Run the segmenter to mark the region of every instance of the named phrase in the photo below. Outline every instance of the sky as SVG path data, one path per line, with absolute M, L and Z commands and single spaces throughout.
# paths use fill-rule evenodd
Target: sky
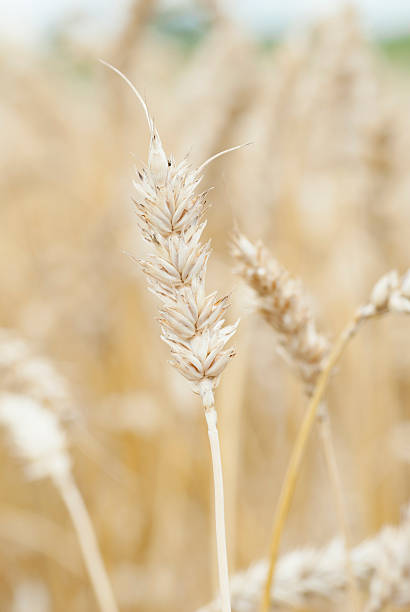
M 121 25 L 130 0 L 0 0 L 0 33 L 2 38 L 10 38 L 30 45 L 34 43 L 65 20 L 75 19 L 81 15 L 83 23 L 87 25 L 89 36 L 105 36 Z M 344 4 L 343 0 L 219 0 L 230 14 L 241 23 L 257 32 L 274 35 L 310 22 L 318 17 L 331 13 Z M 351 4 L 357 6 L 365 28 L 372 34 L 387 36 L 410 34 L 410 0 L 351 0 Z M 162 0 L 161 4 L 166 7 L 173 7 L 190 4 L 189 0 Z
M 251 23 L 253 28 L 264 30 L 270 28 L 280 32 L 286 29 L 307 23 L 319 17 L 335 11 L 339 7 L 347 3 L 341 0 L 224 0 L 225 5 L 230 8 L 231 12 L 235 11 L 245 23 Z M 365 27 L 373 34 L 385 35 L 410 34 L 410 0 L 351 0 L 350 4 L 355 5 L 361 15 Z

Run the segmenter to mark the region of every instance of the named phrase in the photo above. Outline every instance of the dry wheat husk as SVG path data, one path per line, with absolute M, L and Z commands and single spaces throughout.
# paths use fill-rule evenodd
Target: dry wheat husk
M 309 392 L 313 387 L 322 369 L 329 347 L 329 343 L 323 335 L 319 334 L 302 286 L 300 281 L 292 277 L 270 254 L 261 242 L 253 243 L 242 234 L 237 234 L 234 239 L 232 252 L 238 265 L 237 271 L 255 292 L 257 309 L 275 331 L 279 340 L 280 350 L 285 359 L 295 367 Z

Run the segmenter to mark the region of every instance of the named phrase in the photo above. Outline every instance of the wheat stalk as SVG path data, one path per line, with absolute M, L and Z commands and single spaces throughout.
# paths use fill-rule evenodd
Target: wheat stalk
M 237 233 L 233 242 L 233 254 L 238 264 L 238 272 L 256 292 L 258 310 L 275 331 L 279 341 L 281 355 L 296 369 L 305 385 L 306 395 L 310 396 L 319 376 L 323 369 L 329 349 L 329 344 L 326 338 L 318 332 L 304 290 L 300 281 L 291 277 L 287 270 L 280 265 L 263 246 L 261 242 L 254 244 L 242 234 Z M 346 567 L 350 586 L 349 590 L 353 609 L 358 610 L 358 597 L 352 572 L 349 561 L 349 534 L 341 481 L 338 469 L 326 405 L 322 403 L 318 421 L 321 441 L 336 507 L 339 525 L 345 541 L 346 557 Z M 269 568 L 262 609 L 267 612 L 269 605 L 269 595 L 273 578 L 274 562 Z
M 205 192 L 197 194 L 202 172 L 206 165 L 227 151 L 216 154 L 196 169 L 191 169 L 186 158 L 180 163 L 165 154 L 159 135 L 142 97 L 132 84 L 120 71 L 106 64 L 123 78 L 134 92 L 144 109 L 150 132 L 150 142 L 147 166 L 138 172 L 134 184 L 136 194 L 134 202 L 141 234 L 151 247 L 151 252 L 147 259 L 140 262 L 147 277 L 150 290 L 158 297 L 161 303 L 160 317 L 161 337 L 170 347 L 172 357 L 170 363 L 192 384 L 194 392 L 200 395 L 205 412 L 211 451 L 214 481 L 216 533 L 219 578 L 222 608 L 223 612 L 230 612 L 230 599 L 224 512 L 224 498 L 221 459 L 214 396 L 214 392 L 223 371 L 234 355 L 234 349 L 224 347 L 236 330 L 238 324 L 224 326 L 224 314 L 230 304 L 228 296 L 218 298 L 215 292 L 207 295 L 205 291 L 205 279 L 208 259 L 210 255 L 210 244 L 200 242 L 206 224 L 203 218 L 207 208 Z
M 38 479 L 50 477 L 63 499 L 71 518 L 78 537 L 87 570 L 98 602 L 102 612 L 118 612 L 107 574 L 101 556 L 92 523 L 81 495 L 71 472 L 71 463 L 67 448 L 67 441 L 57 413 L 46 408 L 36 399 L 16 393 L 0 393 L 0 423 L 8 429 L 14 452 L 25 462 L 24 467 L 26 475 L 29 479 Z
M 316 609 L 320 604 L 339 603 L 348 586 L 346 578 L 344 557 L 345 553 L 342 539 L 336 538 L 321 549 L 307 548 L 290 552 L 279 559 L 275 577 L 275 583 L 270 592 L 269 604 L 271 610 L 286 606 L 298 608 Z M 410 517 L 407 509 L 403 522 L 397 527 L 386 526 L 373 538 L 365 540 L 351 551 L 351 564 L 354 575 L 361 588 L 370 594 L 365 607 L 365 612 L 377 612 L 388 604 L 399 607 L 410 606 Z M 266 579 L 268 568 L 268 560 L 262 560 L 252 564 L 248 569 L 234 575 L 231 581 L 232 605 L 235 612 L 256 612 Z M 212 602 L 197 612 L 219 612 L 218 602 Z

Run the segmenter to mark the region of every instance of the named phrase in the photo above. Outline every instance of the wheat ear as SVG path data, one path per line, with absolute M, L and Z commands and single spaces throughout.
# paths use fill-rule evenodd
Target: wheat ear
M 323 369 L 329 349 L 329 344 L 326 338 L 318 332 L 301 282 L 291 276 L 267 250 L 261 242 L 254 244 L 243 235 L 237 232 L 233 242 L 233 254 L 238 264 L 238 272 L 256 292 L 258 310 L 275 331 L 279 341 L 280 353 L 297 371 L 305 387 L 306 394 L 309 398 Z M 350 540 L 340 475 L 338 469 L 326 405 L 322 402 L 318 423 L 322 447 L 336 508 L 339 525 L 345 544 L 346 569 L 349 580 L 349 593 L 353 610 L 357 611 L 359 607 L 359 599 L 349 558 Z M 264 612 L 268 611 L 274 564 L 269 568 L 267 581 L 261 608 Z
M 283 358 L 293 367 L 304 384 L 306 393 L 310 395 L 322 369 L 329 351 L 329 341 L 318 332 L 301 282 L 290 275 L 260 242 L 254 243 L 241 233 L 236 233 L 233 238 L 232 245 L 232 252 L 237 265 L 236 271 L 254 291 L 256 298 L 256 306 L 257 310 L 275 332 L 279 344 L 278 351 Z
M 36 400 L 45 407 L 57 413 L 63 422 L 74 420 L 77 414 L 73 408 L 74 402 L 67 381 L 59 372 L 51 360 L 35 351 L 32 346 L 12 329 L 0 328 L 0 390 L 27 396 Z
M 1 393 L 0 398 L 0 423 L 8 429 L 15 453 L 25 461 L 24 469 L 28 478 L 35 479 L 49 477 L 57 488 L 68 510 L 78 537 L 84 560 L 101 612 L 118 612 L 108 577 L 101 557 L 92 523 L 81 495 L 71 472 L 71 461 L 68 453 L 65 433 L 56 414 L 47 409 L 36 400 L 26 396 L 12 393 Z
M 333 369 L 341 357 L 351 338 L 355 336 L 361 325 L 371 318 L 378 317 L 390 312 L 405 313 L 410 313 L 410 270 L 401 279 L 396 271 L 392 271 L 381 278 L 376 284 L 372 291 L 369 302 L 365 305 L 359 308 L 341 333 L 329 354 L 322 371 L 319 376 L 296 439 L 291 455 L 284 481 L 282 485 L 274 520 L 270 550 L 268 574 L 264 592 L 264 607 L 269 606 L 269 599 L 273 581 L 275 565 L 277 560 L 281 536 L 295 488 L 297 478 L 309 436 L 316 419 L 319 407 L 326 391 L 328 382 Z
M 116 69 L 108 65 L 126 81 L 142 104 L 148 123 L 150 134 L 150 142 L 147 166 L 138 171 L 134 183 L 136 194 L 134 202 L 141 234 L 151 247 L 151 252 L 148 258 L 140 262 L 147 277 L 150 290 L 158 297 L 161 303 L 160 317 L 161 337 L 170 347 L 172 358 L 170 363 L 186 378 L 192 383 L 194 391 L 200 395 L 205 412 L 211 449 L 215 494 L 215 512 L 218 566 L 222 608 L 223 612 L 230 612 L 230 598 L 225 529 L 223 485 L 220 450 L 217 428 L 217 416 L 214 400 L 214 390 L 224 369 L 234 355 L 233 349 L 224 347 L 236 330 L 237 324 L 225 326 L 223 316 L 229 305 L 229 297 L 217 298 L 216 293 L 205 295 L 205 281 L 207 262 L 211 252 L 209 243 L 202 243 L 201 238 L 205 225 L 203 218 L 207 208 L 204 192 L 197 195 L 196 190 L 201 180 L 201 173 L 207 164 L 221 155 L 238 147 L 219 153 L 203 163 L 198 169 L 192 169 L 186 159 L 179 163 L 165 154 L 159 135 L 145 103 L 140 94 L 125 76 Z
M 338 604 L 348 587 L 344 565 L 344 547 L 342 541 L 338 538 L 331 541 L 322 549 L 306 548 L 293 551 L 281 557 L 278 561 L 274 585 L 270 593 L 270 610 L 282 609 L 286 607 L 301 609 L 322 609 L 324 603 Z M 369 597 L 364 608 L 365 612 L 377 612 L 389 604 L 395 608 L 403 607 L 407 609 L 410 603 L 410 518 L 408 508 L 401 524 L 395 527 L 387 526 L 374 536 L 362 542 L 351 551 L 351 563 L 355 579 L 363 591 L 368 591 Z M 231 581 L 231 588 L 233 609 L 242 612 L 256 612 L 264 586 L 268 569 L 268 560 L 261 560 L 252 564 L 249 568 L 234 575 Z M 198 612 L 219 612 L 218 602 L 213 602 L 201 608 Z

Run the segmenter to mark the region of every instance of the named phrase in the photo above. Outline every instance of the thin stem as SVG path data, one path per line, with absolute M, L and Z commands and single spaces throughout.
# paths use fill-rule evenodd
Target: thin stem
M 231 612 L 229 580 L 225 528 L 223 479 L 219 439 L 217 427 L 217 415 L 214 406 L 205 409 L 205 415 L 207 421 L 212 460 L 214 483 L 215 505 L 216 541 L 217 547 L 218 569 L 222 612 Z
M 348 590 L 353 610 L 358 612 L 360 608 L 360 601 L 357 586 L 352 567 L 350 556 L 351 546 L 342 486 L 339 470 L 337 464 L 334 446 L 331 432 L 329 416 L 326 405 L 322 403 L 319 408 L 318 420 L 319 432 L 329 476 L 330 482 L 333 492 L 338 520 L 344 541 L 345 555 L 345 561 Z
M 359 325 L 363 318 L 359 313 L 347 325 L 341 333 L 328 358 L 326 365 L 320 375 L 297 436 L 291 455 L 283 484 L 281 490 L 275 515 L 270 547 L 268 572 L 261 604 L 261 612 L 268 612 L 275 566 L 277 560 L 281 535 L 293 495 L 299 470 L 309 436 L 316 419 L 318 407 L 325 392 L 330 375 L 334 367 L 341 356 L 350 339 L 356 332 Z
M 60 492 L 71 518 L 78 537 L 84 560 L 98 603 L 102 612 L 119 612 L 106 571 L 102 560 L 93 526 L 82 496 L 71 474 L 67 474 L 55 476 L 53 480 Z

